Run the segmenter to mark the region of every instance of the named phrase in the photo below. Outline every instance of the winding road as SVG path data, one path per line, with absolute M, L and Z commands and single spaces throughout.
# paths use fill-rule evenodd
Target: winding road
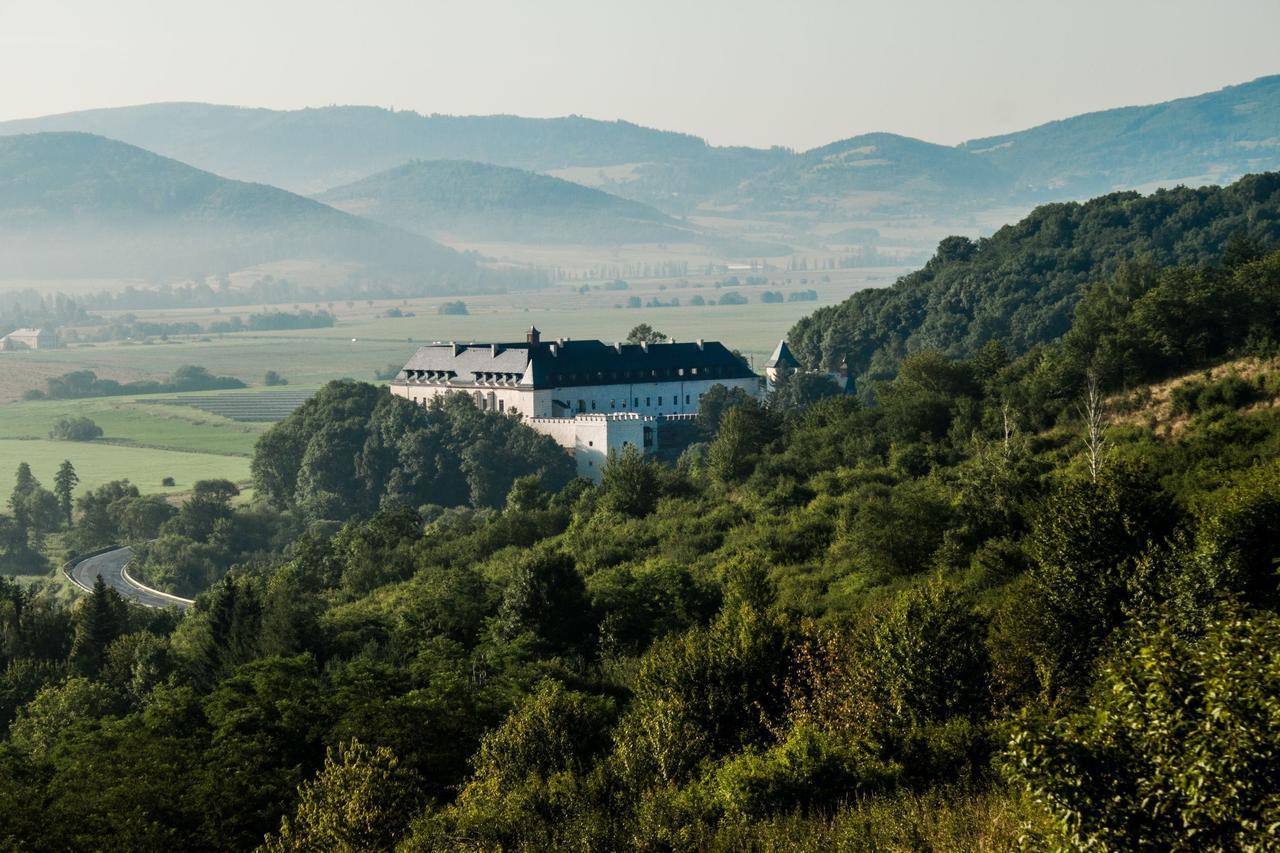
M 126 546 L 84 559 L 71 569 L 68 574 L 76 584 L 85 590 L 92 591 L 95 580 L 100 575 L 106 584 L 116 590 L 120 595 L 141 605 L 157 608 L 175 607 L 184 610 L 190 607 L 194 602 L 144 586 L 128 575 L 127 566 L 132 555 L 132 549 Z

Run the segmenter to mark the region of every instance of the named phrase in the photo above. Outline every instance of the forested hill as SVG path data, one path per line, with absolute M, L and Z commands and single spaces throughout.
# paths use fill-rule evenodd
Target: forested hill
M 317 199 L 348 212 L 430 236 L 452 235 L 471 238 L 524 242 L 552 241 L 570 243 L 697 242 L 702 236 L 693 229 L 647 205 L 564 180 L 519 169 L 469 161 L 439 160 L 412 162 L 318 195 Z
M 274 187 L 229 180 L 118 141 L 81 133 L 44 133 L 0 138 L 0 274 L 7 276 L 82 275 L 179 275 L 238 269 L 262 262 L 297 259 L 329 259 L 410 271 L 428 281 L 475 280 L 481 276 L 473 261 L 426 238 L 362 219 Z
M 1232 245 L 1268 248 L 1280 245 L 1280 172 L 1248 176 L 1227 187 L 1162 190 L 1146 197 L 1132 192 L 1111 194 L 1083 203 L 1063 203 L 1041 206 L 1020 222 L 976 242 L 964 237 L 947 237 L 925 267 L 900 279 L 892 288 L 859 291 L 839 305 L 823 308 L 796 324 L 788 337 L 794 352 L 805 364 L 833 366 L 844 356 L 857 375 L 890 376 L 906 353 L 934 348 L 954 357 L 973 356 L 987 341 L 1000 340 L 1013 355 L 1061 337 L 1069 328 L 1073 311 L 1086 285 L 1109 276 L 1127 261 L 1145 261 L 1160 265 L 1217 265 Z

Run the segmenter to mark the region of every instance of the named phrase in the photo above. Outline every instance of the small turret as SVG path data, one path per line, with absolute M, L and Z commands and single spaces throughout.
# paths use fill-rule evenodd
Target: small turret
M 532 345 L 536 345 L 540 343 L 540 332 L 536 327 L 531 325 L 531 326 L 527 333 L 526 339 L 528 344 Z
M 800 365 L 798 361 L 791 352 L 784 338 L 778 344 L 770 358 L 765 365 L 765 374 L 767 382 L 771 386 L 775 385 L 781 379 L 790 375 L 799 369 Z

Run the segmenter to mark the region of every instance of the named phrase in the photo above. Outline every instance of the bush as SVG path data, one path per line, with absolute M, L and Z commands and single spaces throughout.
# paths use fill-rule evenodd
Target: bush
M 102 437 L 104 431 L 90 419 L 84 416 L 59 418 L 54 424 L 49 434 L 50 438 L 58 440 L 77 441 L 90 441 Z
M 1120 651 L 1104 669 L 1091 709 L 1054 722 L 1027 716 L 1011 743 L 1005 771 L 1044 816 L 1048 836 L 1036 849 L 1272 849 L 1280 809 L 1275 794 L 1274 766 L 1280 751 L 1280 651 L 1280 621 L 1273 615 L 1229 611 L 1200 638 L 1187 639 L 1165 626 Z
M 267 370 L 264 376 L 264 384 L 270 387 L 287 385 L 289 381 L 273 370 Z
M 744 296 L 736 292 L 731 291 L 721 295 L 718 301 L 720 305 L 743 305 L 748 303 L 748 299 Z
M 469 315 L 468 307 L 464 301 L 459 300 L 442 303 L 437 310 L 440 315 L 451 315 L 456 316 Z
M 1172 412 L 1173 416 L 1184 415 L 1193 415 L 1217 407 L 1237 409 L 1256 401 L 1260 396 L 1259 389 L 1253 384 L 1239 376 L 1227 376 L 1217 381 L 1191 381 L 1174 388 L 1171 394 Z

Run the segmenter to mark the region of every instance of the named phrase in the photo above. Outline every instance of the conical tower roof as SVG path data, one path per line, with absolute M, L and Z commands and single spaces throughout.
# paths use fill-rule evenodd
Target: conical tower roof
M 781 339 L 764 367 L 768 368 L 785 367 L 797 368 L 801 367 L 798 361 L 792 354 L 785 339 Z

